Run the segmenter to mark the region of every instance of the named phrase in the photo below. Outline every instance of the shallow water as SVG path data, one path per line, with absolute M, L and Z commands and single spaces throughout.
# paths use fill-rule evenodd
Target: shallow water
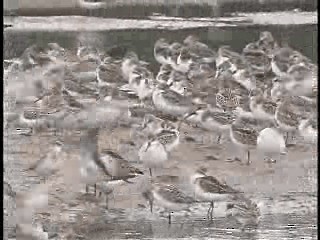
M 230 45 L 235 51 L 241 51 L 246 44 L 257 39 L 261 31 L 270 31 L 278 42 L 283 44 L 287 44 L 293 48 L 299 50 L 314 62 L 318 62 L 317 49 L 317 25 L 294 25 L 290 26 L 246 26 L 217 28 L 211 27 L 194 29 L 174 30 L 129 30 L 119 30 L 92 32 L 50 32 L 42 31 L 26 32 L 20 31 L 16 32 L 12 31 L 4 33 L 4 59 L 20 56 L 25 48 L 35 43 L 41 45 L 45 45 L 49 42 L 56 42 L 63 47 L 70 49 L 75 49 L 78 45 L 78 40 L 85 44 L 92 44 L 102 49 L 117 45 L 124 46 L 131 50 L 136 51 L 142 59 L 149 61 L 156 65 L 153 55 L 153 48 L 155 41 L 161 37 L 164 37 L 171 41 L 180 41 L 190 34 L 194 34 L 200 37 L 200 39 L 211 47 L 215 49 L 222 45 Z
M 99 216 L 91 216 L 91 223 L 81 227 L 78 232 L 88 239 L 149 239 L 153 238 L 160 239 L 192 238 L 199 239 L 317 239 L 317 215 L 316 211 L 317 195 L 317 163 L 309 150 L 292 149 L 289 154 L 288 158 L 276 164 L 272 172 L 265 173 L 265 168 L 258 157 L 253 155 L 254 161 L 253 165 L 247 168 L 236 165 L 228 165 L 220 159 L 225 157 L 216 146 L 198 149 L 194 145 L 185 143 L 171 157 L 180 163 L 178 169 L 184 172 L 184 167 L 194 167 L 190 162 L 205 163 L 212 167 L 214 172 L 221 175 L 227 175 L 228 180 L 233 183 L 236 187 L 243 188 L 253 200 L 259 203 L 262 216 L 261 220 L 257 228 L 241 232 L 237 223 L 225 217 L 224 206 L 218 204 L 215 209 L 213 222 L 204 219 L 209 204 L 201 204 L 193 206 L 190 213 L 181 212 L 172 214 L 172 224 L 168 226 L 167 215 L 161 216 L 160 209 L 156 208 L 155 213 L 151 214 L 147 204 L 142 199 L 139 192 L 139 185 L 124 188 L 126 194 L 116 193 L 114 204 L 112 200 L 109 212 L 104 210 L 103 200 L 97 209 Z M 233 49 L 240 51 L 248 42 L 257 39 L 260 31 L 269 30 L 280 41 L 287 41 L 289 45 L 311 58 L 313 62 L 317 62 L 317 26 L 306 26 L 276 27 L 278 26 L 226 28 L 221 29 L 211 28 L 203 28 L 195 30 L 181 30 L 177 31 L 159 30 L 114 31 L 84 33 L 66 32 L 4 32 L 4 58 L 18 57 L 26 47 L 34 43 L 41 45 L 50 42 L 56 42 L 69 49 L 74 49 L 77 45 L 77 39 L 92 44 L 96 44 L 101 48 L 107 48 L 115 44 L 124 45 L 137 52 L 142 59 L 152 62 L 152 67 L 156 73 L 158 67 L 153 58 L 153 44 L 160 37 L 180 41 L 188 35 L 193 34 L 199 35 L 202 40 L 214 48 L 222 44 L 231 45 Z M 39 177 L 31 176 L 22 171 L 26 166 L 28 159 L 46 152 L 45 143 L 49 140 L 45 137 L 41 138 L 32 137 L 32 143 L 30 138 L 9 136 L 5 141 L 5 149 L 12 152 L 5 152 L 4 156 L 5 176 L 16 191 L 24 191 L 30 189 L 40 182 Z M 136 150 L 130 151 L 126 147 L 121 154 L 134 162 Z M 227 142 L 223 147 L 223 152 L 233 154 L 233 149 Z M 51 206 L 51 211 L 57 211 L 60 204 L 53 202 Z M 199 131 L 190 130 L 189 135 L 202 137 Z M 211 155 L 218 156 L 218 160 L 209 161 L 206 157 Z M 166 169 L 164 174 L 177 174 L 171 169 Z M 206 138 L 205 143 L 214 145 L 212 139 Z M 28 151 L 28 154 L 18 153 L 13 153 L 12 151 Z M 86 211 L 87 205 L 80 205 L 81 210 Z M 56 187 L 58 183 L 54 178 L 51 184 Z M 134 194 L 134 200 L 130 199 L 129 191 Z M 146 208 L 139 208 L 137 204 L 144 204 Z M 118 140 L 111 143 L 115 145 L 119 144 Z M 49 228 L 54 226 L 53 222 L 49 224 Z

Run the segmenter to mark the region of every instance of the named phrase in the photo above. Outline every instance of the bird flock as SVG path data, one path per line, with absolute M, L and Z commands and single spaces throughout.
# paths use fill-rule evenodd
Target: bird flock
M 206 218 L 213 219 L 214 202 L 228 202 L 225 215 L 233 217 L 244 227 L 249 223 L 257 223 L 260 215 L 258 205 L 247 198 L 245 194 L 213 176 L 208 175 L 208 168 L 202 166 L 195 168 L 188 183 L 195 194 L 189 195 L 173 183 L 162 180 L 171 176 L 155 176 L 156 169 L 165 167 L 172 159 L 172 154 L 182 142 L 181 127 L 197 128 L 215 136 L 217 144 L 224 144 L 229 141 L 247 154 L 246 158 L 238 156 L 227 161 L 249 165 L 252 160 L 249 153 L 255 149 L 262 151 L 267 162 L 275 163 L 275 154 L 286 154 L 295 137 L 300 136 L 308 143 L 314 143 L 317 135 L 317 66 L 301 53 L 287 46 L 283 47 L 279 45 L 270 32 L 261 32 L 258 39 L 246 45 L 241 53 L 236 52 L 229 46 L 221 46 L 215 51 L 191 34 L 181 42 L 168 42 L 164 37 L 154 43 L 154 58 L 160 66 L 157 73 L 150 71 L 150 63 L 141 60 L 136 53 L 116 47 L 104 52 L 92 46 L 79 45 L 76 53 L 64 48 L 55 43 L 49 43 L 44 47 L 33 45 L 27 48 L 19 58 L 5 61 L 5 78 L 14 72 L 27 73 L 36 69 L 45 69 L 32 83 L 34 90 L 34 96 L 27 96 L 25 101 L 16 101 L 16 112 L 5 113 L 5 124 L 9 127 L 28 129 L 24 134 L 28 136 L 44 131 L 53 130 L 52 143 L 45 156 L 27 169 L 46 179 L 50 178 L 57 170 L 54 158 L 60 158 L 66 144 L 57 133 L 62 130 L 80 130 L 82 134 L 79 145 L 80 157 L 79 173 L 88 193 L 90 186 L 94 186 L 95 195 L 103 174 L 105 184 L 97 190 L 101 193 L 110 194 L 115 183 L 121 181 L 125 184 L 132 184 L 132 179 L 144 175 L 150 175 L 150 181 L 140 195 L 150 204 L 151 213 L 154 204 L 165 209 L 168 213 L 169 224 L 173 212 L 185 209 L 200 202 L 209 202 L 209 207 Z M 144 140 L 139 141 L 132 136 L 132 145 L 136 146 L 137 155 L 144 168 L 138 168 L 113 149 L 99 149 L 98 144 L 99 133 L 104 129 L 127 128 Z

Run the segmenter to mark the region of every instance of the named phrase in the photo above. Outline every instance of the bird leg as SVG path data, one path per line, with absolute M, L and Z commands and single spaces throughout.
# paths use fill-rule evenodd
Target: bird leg
M 285 143 L 285 145 L 287 145 L 289 137 L 289 132 L 286 132 Z
M 223 134 L 219 133 L 217 141 L 217 144 L 220 144 L 221 139 L 221 135 Z
M 150 177 L 152 177 L 152 171 L 150 167 L 149 169 Z
M 86 183 L 86 193 L 90 192 L 89 191 L 89 187 Z
M 211 202 L 208 210 L 207 213 L 207 219 L 209 219 L 210 212 L 212 207 L 212 206 Z
M 210 205 L 211 209 L 210 216 L 211 221 L 213 218 L 213 214 L 214 206 L 214 202 L 212 201 Z
M 94 187 L 94 191 L 96 197 L 97 191 L 97 184 L 95 182 Z
M 169 224 L 171 224 L 171 212 L 169 212 L 168 221 L 169 219 Z
M 247 165 L 250 165 L 251 161 L 250 163 L 250 151 L 248 149 L 247 156 Z
M 106 193 L 106 209 L 108 209 L 108 195 Z

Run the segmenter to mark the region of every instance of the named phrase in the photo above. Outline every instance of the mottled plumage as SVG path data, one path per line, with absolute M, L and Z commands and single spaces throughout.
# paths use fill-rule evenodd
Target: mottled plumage
M 239 100 L 238 98 L 233 92 L 230 88 L 228 88 L 219 91 L 216 96 L 216 101 L 217 105 L 223 109 L 235 109 L 238 105 L 239 107 Z
M 240 192 L 236 190 L 226 184 L 222 183 L 216 178 L 212 176 L 205 176 L 196 179 L 196 182 L 204 192 L 209 193 L 229 194 L 233 194 L 238 193 Z

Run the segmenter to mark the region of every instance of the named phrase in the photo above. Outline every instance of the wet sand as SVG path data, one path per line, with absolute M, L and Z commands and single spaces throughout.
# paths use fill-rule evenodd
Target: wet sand
M 181 145 L 174 151 L 166 168 L 156 172 L 156 175 L 168 174 L 181 176 L 181 180 L 178 184 L 183 188 L 190 172 L 198 166 L 205 166 L 209 168 L 209 173 L 230 184 L 236 188 L 243 191 L 250 197 L 254 199 L 262 199 L 266 197 L 278 197 L 282 195 L 293 193 L 302 193 L 302 199 L 293 202 L 291 206 L 285 208 L 280 204 L 277 208 L 271 209 L 276 213 L 301 211 L 310 212 L 315 210 L 316 198 L 303 198 L 304 194 L 312 194 L 316 192 L 317 161 L 311 147 L 300 143 L 294 148 L 290 149 L 288 156 L 278 160 L 276 164 L 269 166 L 253 151 L 252 156 L 252 162 L 251 166 L 241 165 L 237 162 L 231 163 L 224 160 L 235 155 L 233 144 L 226 137 L 220 146 L 215 143 L 215 136 L 206 136 L 201 130 L 192 128 L 188 126 L 183 126 L 182 133 Z M 61 170 L 50 178 L 46 183 L 49 193 L 48 210 L 35 214 L 35 220 L 50 227 L 56 226 L 62 232 L 71 230 L 81 234 L 92 231 L 91 227 L 106 218 L 113 219 L 120 215 L 135 219 L 144 211 L 143 217 L 149 216 L 148 205 L 142 197 L 141 192 L 147 187 L 150 180 L 148 172 L 141 163 L 137 163 L 137 147 L 127 146 L 122 142 L 130 139 L 130 132 L 126 129 L 118 129 L 111 134 L 109 131 L 103 131 L 99 138 L 99 149 L 111 148 L 115 150 L 119 149 L 120 154 L 144 171 L 144 175 L 134 180 L 134 184 L 124 184 L 114 189 L 114 197 L 109 195 L 109 211 L 105 212 L 105 197 L 98 198 L 93 195 L 93 188 L 91 194 L 85 194 L 83 185 L 77 181 L 78 175 L 76 171 L 79 157 L 79 153 L 77 147 L 66 153 L 62 153 L 59 159 Z M 39 178 L 23 171 L 29 164 L 44 154 L 48 146 L 48 136 L 17 137 L 9 136 L 5 142 L 5 178 L 17 192 L 28 191 L 41 182 Z M 187 143 L 184 136 L 198 140 L 198 143 Z M 4 203 L 9 204 L 6 208 L 14 214 L 14 208 L 11 202 Z M 214 213 L 223 217 L 223 208 L 218 208 Z M 19 154 L 7 153 L 8 151 L 18 150 L 25 153 Z M 155 220 L 160 217 L 154 213 L 151 218 Z M 262 212 L 271 210 L 262 206 Z M 77 141 L 78 137 L 73 137 L 73 144 Z M 67 143 L 70 137 L 65 136 Z M 130 214 L 124 212 L 125 208 Z M 135 143 L 138 140 L 132 139 Z

